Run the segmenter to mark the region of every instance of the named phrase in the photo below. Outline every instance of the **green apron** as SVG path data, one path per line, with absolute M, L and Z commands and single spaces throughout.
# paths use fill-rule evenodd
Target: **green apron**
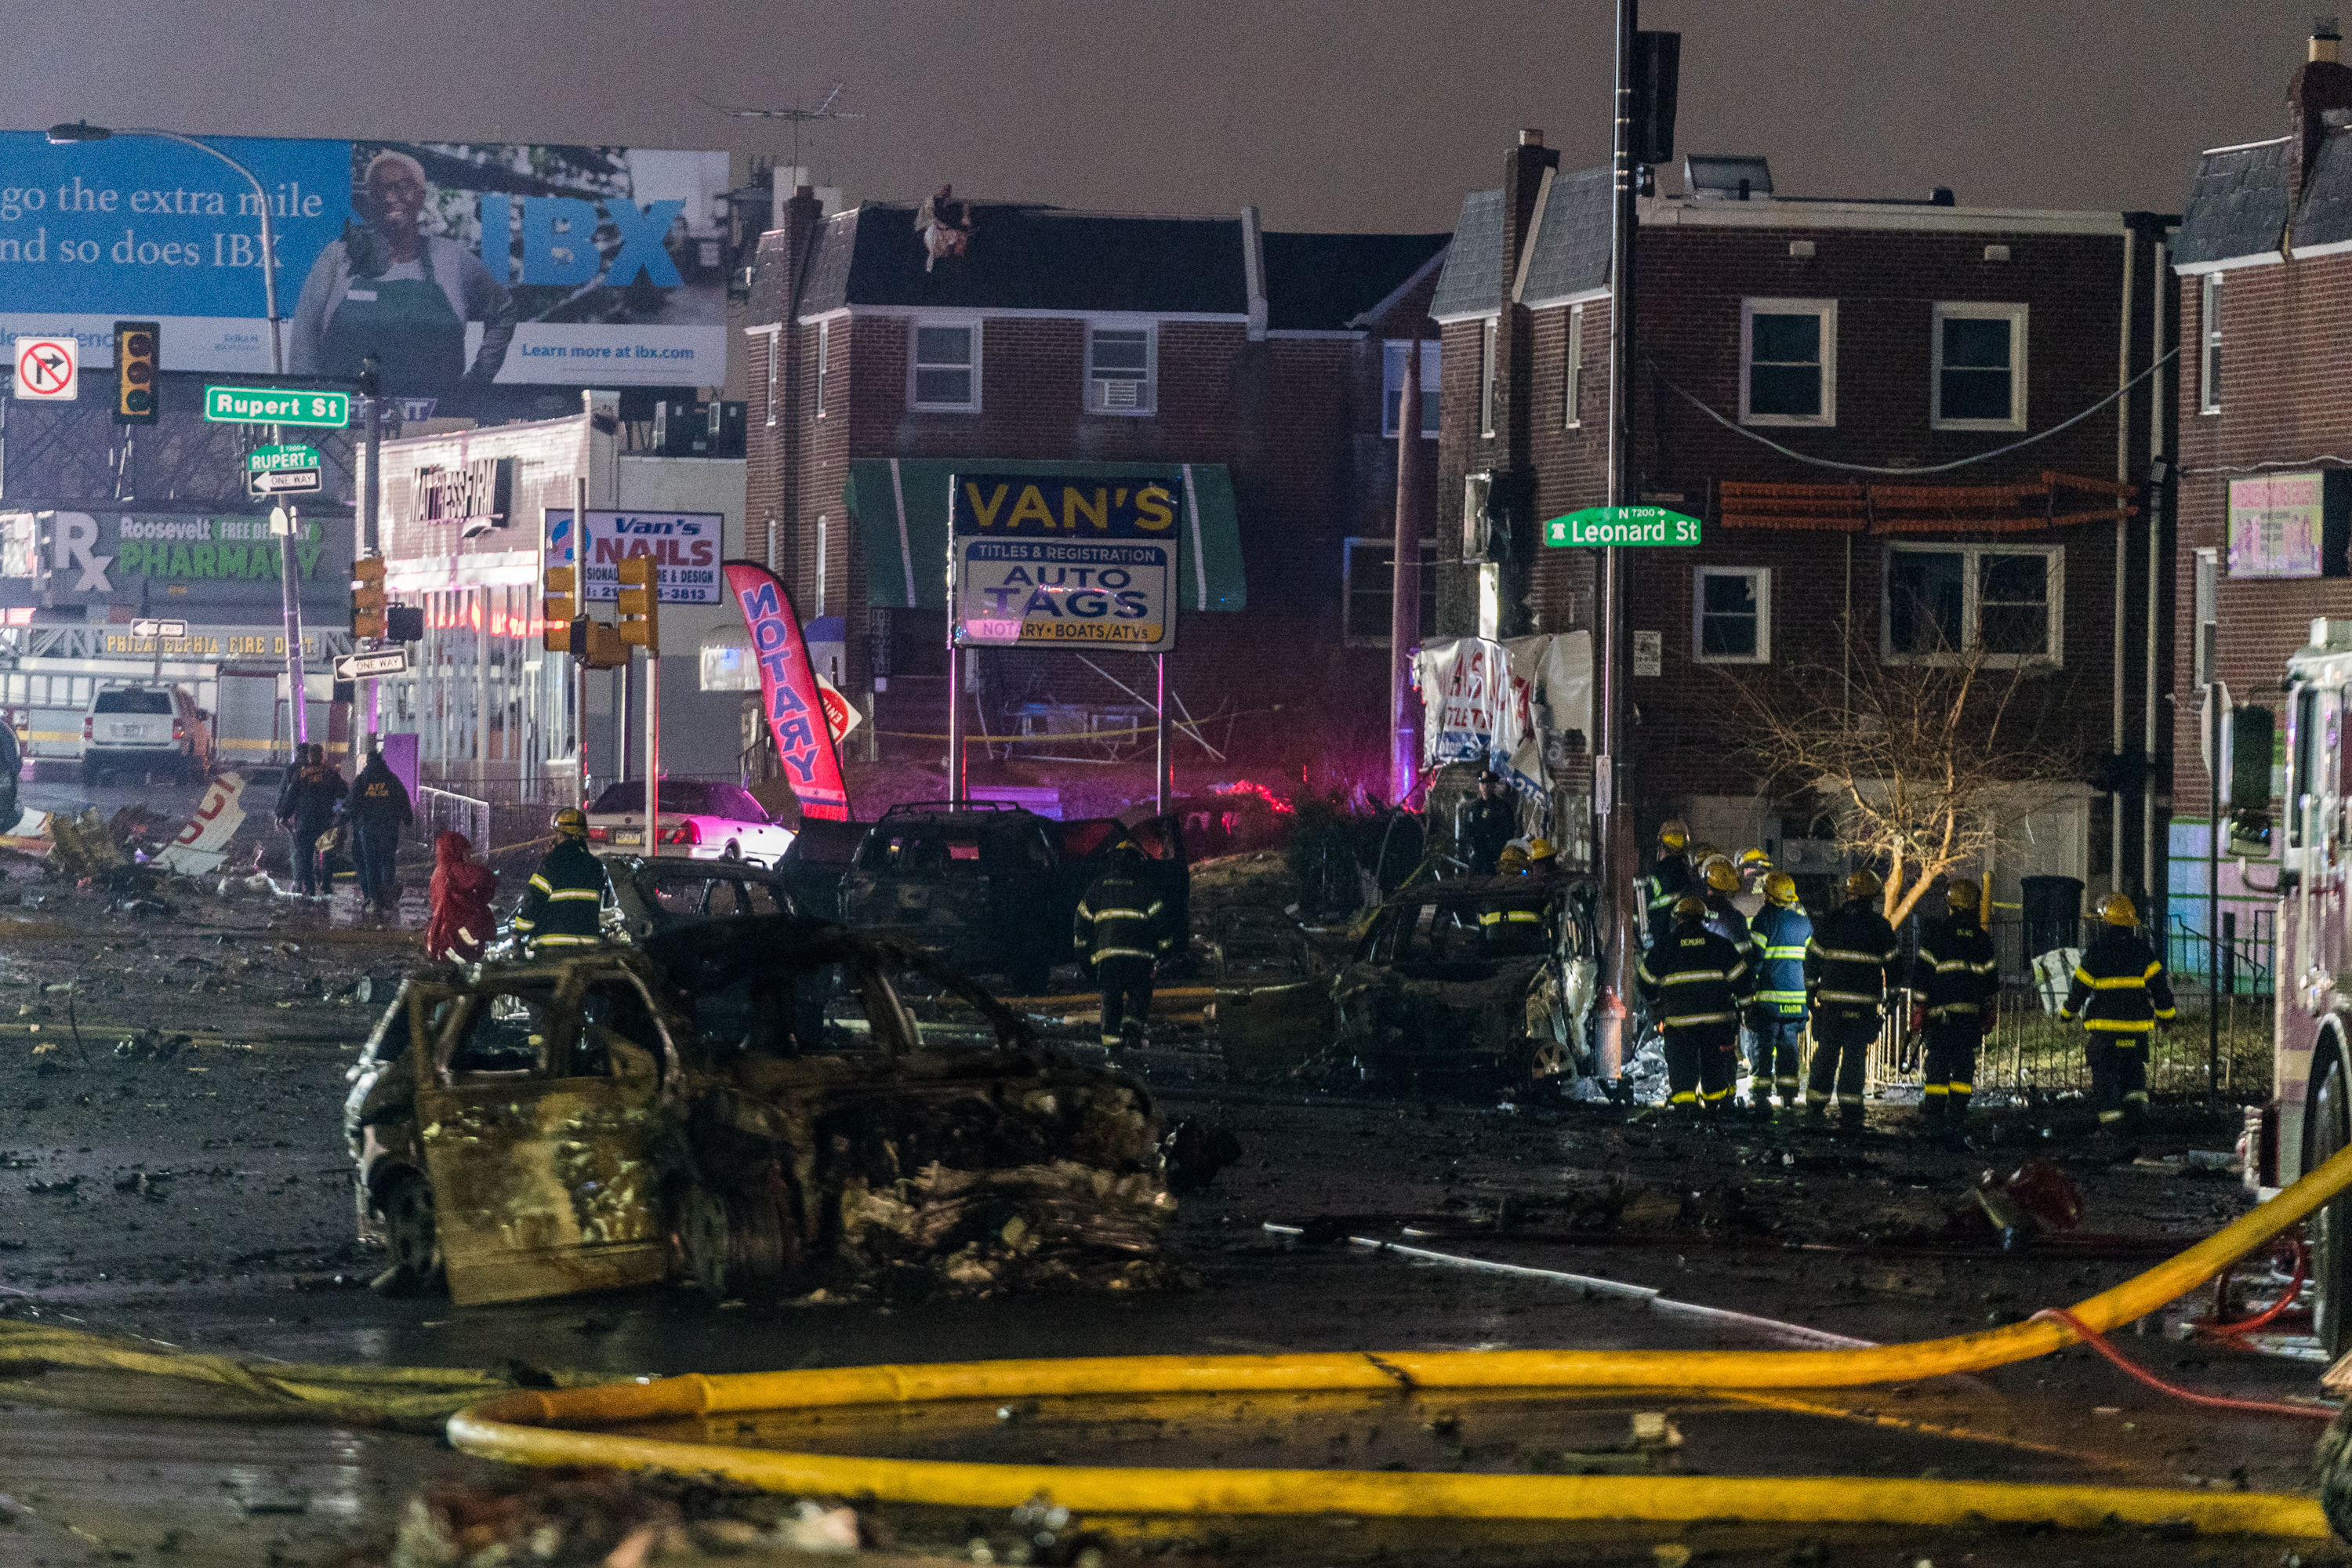
M 378 356 L 385 392 L 418 392 L 450 386 L 458 382 L 465 373 L 465 323 L 450 308 L 446 296 L 433 279 L 430 242 L 425 241 L 418 256 L 424 278 L 392 279 L 353 273 L 331 316 L 320 353 L 320 374 L 358 377 L 366 354 Z

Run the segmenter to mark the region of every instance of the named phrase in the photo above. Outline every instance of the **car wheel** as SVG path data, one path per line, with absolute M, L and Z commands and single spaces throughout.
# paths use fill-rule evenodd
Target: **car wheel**
M 2310 1221 L 2311 1270 L 2315 1291 L 2315 1333 L 2332 1361 L 2352 1349 L 2352 1194 L 2326 1204 Z M 2340 1066 L 2330 1065 L 2313 1100 L 2308 1123 L 2305 1174 L 2352 1143 L 2352 1085 Z
M 391 1264 L 378 1286 L 386 1294 L 404 1293 L 423 1287 L 433 1276 L 437 1250 L 434 1200 L 430 1185 L 420 1173 L 406 1171 L 390 1178 L 377 1199 Z
M 673 1236 L 681 1273 L 713 1301 L 780 1287 L 793 1261 L 793 1240 L 780 1205 L 766 1194 L 725 1194 L 693 1181 L 682 1189 L 673 1213 Z

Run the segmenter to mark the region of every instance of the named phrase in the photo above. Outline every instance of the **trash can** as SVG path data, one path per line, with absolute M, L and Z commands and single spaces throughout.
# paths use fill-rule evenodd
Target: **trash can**
M 2058 876 L 2030 876 L 2022 879 L 2022 920 L 2023 954 L 2030 959 L 2057 949 L 2079 947 L 2081 917 L 2085 884 L 2078 879 Z

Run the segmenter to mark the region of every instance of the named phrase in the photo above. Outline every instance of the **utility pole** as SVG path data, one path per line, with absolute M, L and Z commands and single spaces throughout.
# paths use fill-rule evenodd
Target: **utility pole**
M 1391 628 L 1391 800 L 1401 807 L 1418 785 L 1420 712 L 1416 710 L 1412 653 L 1420 637 L 1420 588 L 1421 533 L 1418 505 L 1422 464 L 1421 332 L 1417 322 L 1406 348 L 1398 417 L 1396 500 L 1392 530 L 1393 563 Z
M 1622 998 L 1629 993 L 1634 941 L 1633 813 L 1621 787 L 1625 773 L 1625 612 L 1621 549 L 1611 545 L 1601 552 L 1598 633 L 1601 687 L 1593 784 L 1594 861 L 1602 881 L 1604 915 L 1603 1015 L 1622 1016 Z M 1634 56 L 1638 26 L 1637 0 L 1618 0 L 1614 106 L 1611 293 L 1611 359 L 1607 505 L 1631 505 L 1632 374 L 1634 362 L 1633 282 L 1637 174 L 1633 145 Z M 1605 1038 L 1599 1075 L 1612 1079 L 1622 1072 L 1622 1038 Z

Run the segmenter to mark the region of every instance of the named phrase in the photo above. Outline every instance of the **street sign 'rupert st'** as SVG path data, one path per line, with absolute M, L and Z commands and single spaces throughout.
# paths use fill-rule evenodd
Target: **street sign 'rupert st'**
M 1660 506 L 1590 507 L 1547 521 L 1544 526 L 1544 542 L 1550 547 L 1654 547 L 1698 546 L 1701 542 L 1701 521 Z
M 1160 479 L 970 473 L 955 475 L 950 485 L 950 636 L 960 646 L 1060 647 L 1106 645 L 1138 652 L 1165 653 L 1175 641 L 1174 563 L 1182 504 L 1180 493 Z
M 204 418 L 210 422 L 262 423 L 343 429 L 350 422 L 351 396 L 347 392 L 208 385 L 205 394 Z

